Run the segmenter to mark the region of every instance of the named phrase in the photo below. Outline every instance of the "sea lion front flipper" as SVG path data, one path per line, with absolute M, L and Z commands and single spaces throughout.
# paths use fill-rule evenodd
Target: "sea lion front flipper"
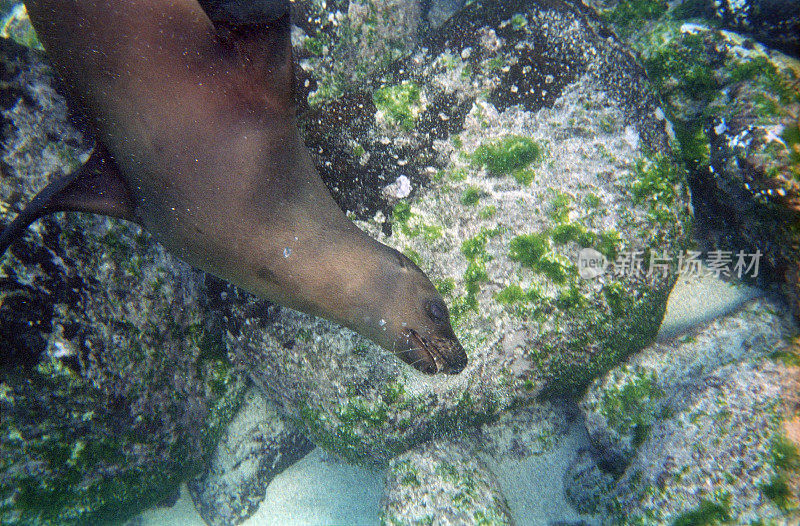
M 94 151 L 84 165 L 70 174 L 55 180 L 38 193 L 15 219 L 0 233 L 0 256 L 20 237 L 30 224 L 43 216 L 60 211 L 74 211 L 95 213 L 134 221 L 134 202 L 124 180 L 119 172 L 115 163 L 103 146 L 98 144 Z

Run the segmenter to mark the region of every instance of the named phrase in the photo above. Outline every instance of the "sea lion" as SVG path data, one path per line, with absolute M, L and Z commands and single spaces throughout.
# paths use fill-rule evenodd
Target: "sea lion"
M 369 237 L 345 217 L 320 178 L 296 126 L 288 1 L 267 2 L 275 17 L 253 20 L 251 11 L 244 21 L 224 5 L 243 3 L 205 0 L 215 18 L 213 22 L 197 0 L 30 0 L 25 2 L 32 22 L 50 60 L 78 107 L 90 118 L 98 145 L 83 169 L 47 186 L 0 236 L 0 251 L 4 251 L 37 217 L 60 210 L 100 213 L 136 222 L 181 259 L 273 302 L 337 322 L 376 342 L 422 372 L 457 374 L 468 360 L 451 327 L 447 306 L 427 276 L 409 258 Z

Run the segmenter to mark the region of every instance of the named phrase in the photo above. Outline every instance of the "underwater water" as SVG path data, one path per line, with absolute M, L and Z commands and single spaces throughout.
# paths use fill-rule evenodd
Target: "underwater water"
M 0 276 L 0 524 L 250 525 L 499 524 L 534 525 L 633 524 L 799 524 L 800 508 L 800 11 L 788 0 L 637 0 L 295 0 L 82 3 L 0 1 L 0 113 L 2 126 Z

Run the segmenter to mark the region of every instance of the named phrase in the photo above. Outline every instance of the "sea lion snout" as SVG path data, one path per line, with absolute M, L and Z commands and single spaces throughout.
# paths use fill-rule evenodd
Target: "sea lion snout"
M 428 374 L 444 373 L 449 374 L 458 374 L 464 369 L 468 361 L 466 353 L 455 335 L 451 325 L 447 308 L 440 297 L 436 296 L 423 302 L 420 319 L 416 323 L 406 324 L 401 333 L 401 350 L 397 353 L 400 358 L 422 372 Z
M 447 338 L 432 336 L 424 336 L 412 329 L 404 329 L 403 336 L 410 345 L 405 351 L 398 353 L 400 358 L 422 372 L 428 374 L 442 373 L 455 375 L 461 372 L 467 364 L 466 352 L 455 337 Z
M 402 360 L 425 374 L 459 374 L 466 366 L 468 361 L 466 353 L 452 329 L 448 308 L 428 276 L 413 262 L 399 251 L 381 244 L 378 249 L 383 252 L 384 257 L 378 266 L 381 270 L 378 281 L 383 284 L 380 288 L 387 291 L 381 303 L 387 324 L 383 327 L 385 339 L 380 344 L 392 351 Z

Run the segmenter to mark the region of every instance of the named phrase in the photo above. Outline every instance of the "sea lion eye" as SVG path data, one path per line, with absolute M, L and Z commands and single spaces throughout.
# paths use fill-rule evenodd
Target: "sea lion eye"
M 432 300 L 427 303 L 426 307 L 427 313 L 432 320 L 442 323 L 448 322 L 448 315 L 447 308 L 444 303 L 439 300 Z

